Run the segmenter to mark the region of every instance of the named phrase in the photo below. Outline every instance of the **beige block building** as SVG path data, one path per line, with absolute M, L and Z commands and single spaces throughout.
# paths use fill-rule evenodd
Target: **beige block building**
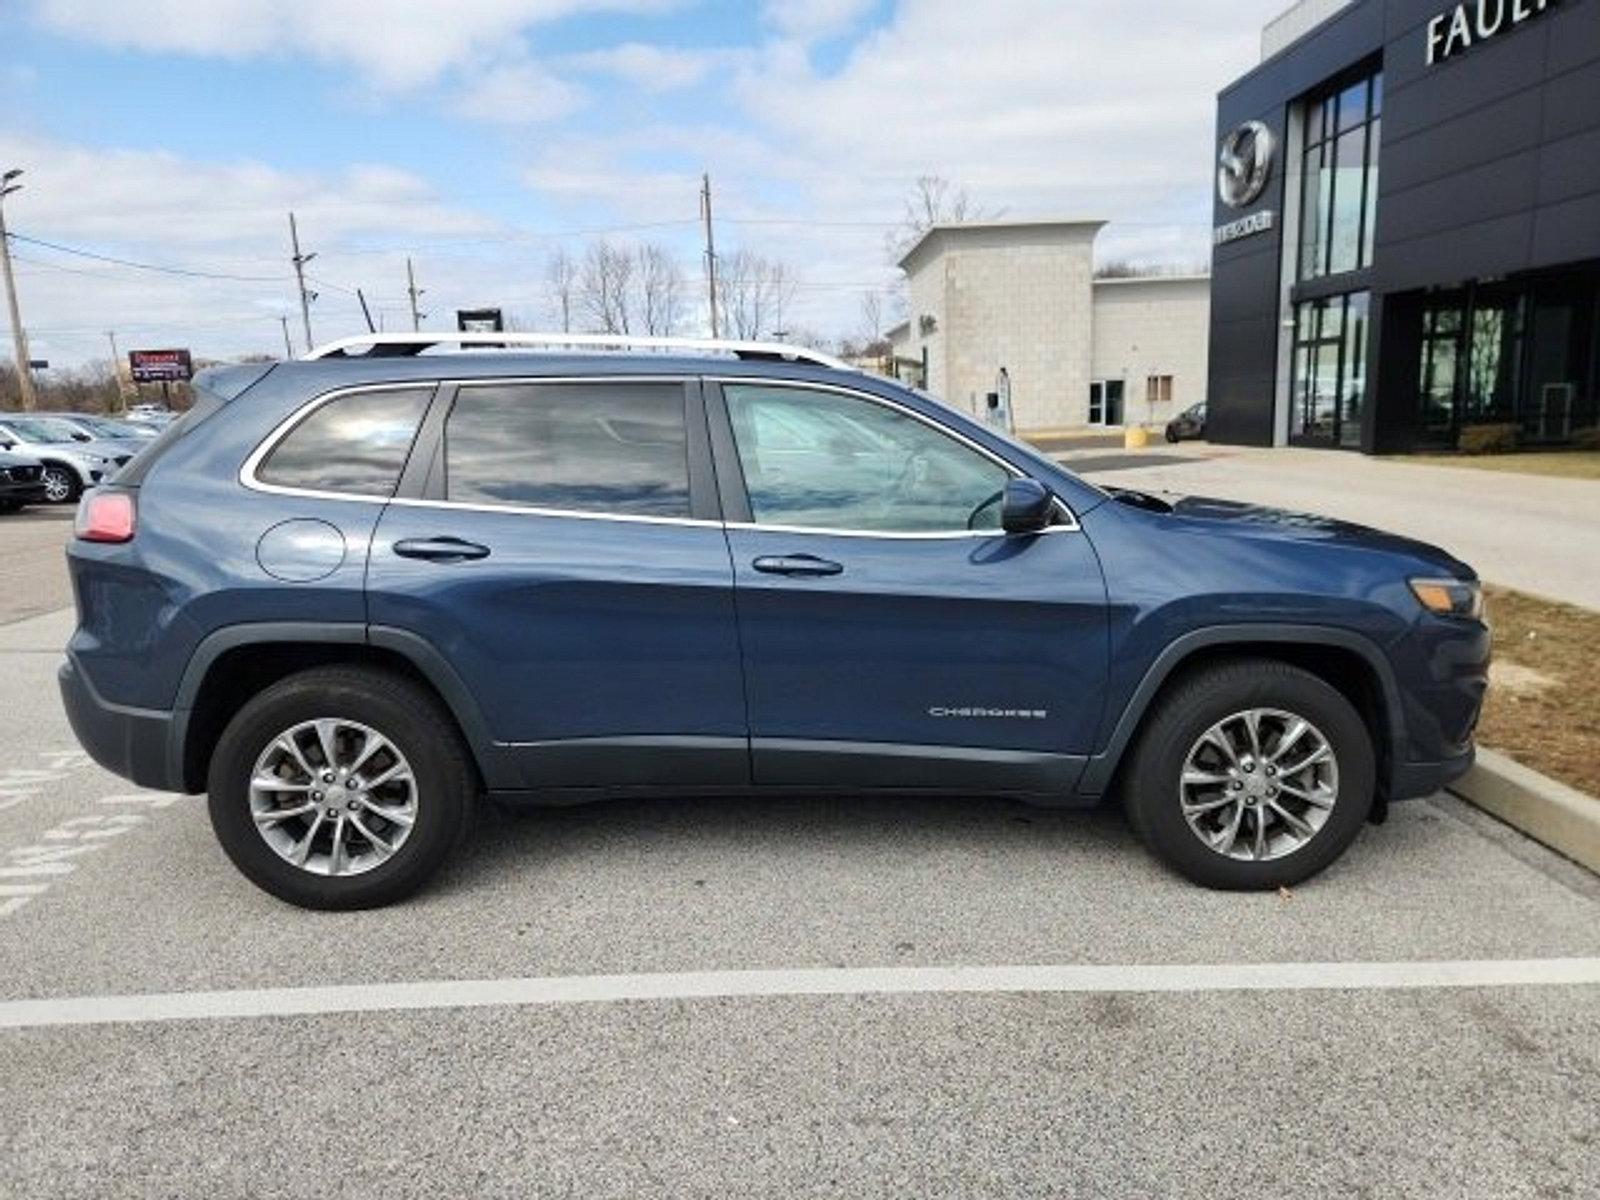
M 1165 419 L 1205 398 L 1209 318 L 1209 279 L 1160 277 L 1120 280 L 1094 279 L 1094 243 L 1104 221 L 1005 221 L 936 226 L 911 248 L 899 264 L 908 276 L 909 318 L 889 334 L 896 359 L 920 366 L 925 387 L 948 403 L 982 416 L 1009 386 L 1012 425 L 1019 433 Z

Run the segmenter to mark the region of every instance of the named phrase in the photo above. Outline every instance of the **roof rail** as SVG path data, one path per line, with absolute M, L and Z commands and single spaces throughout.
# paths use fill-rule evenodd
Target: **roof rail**
M 620 335 L 501 332 L 444 332 L 436 333 L 375 333 L 345 338 L 319 346 L 304 356 L 304 361 L 352 357 L 410 357 L 440 345 L 557 350 L 641 350 L 731 354 L 743 360 L 795 362 L 845 370 L 854 369 L 840 359 L 812 350 L 783 344 L 710 339 Z

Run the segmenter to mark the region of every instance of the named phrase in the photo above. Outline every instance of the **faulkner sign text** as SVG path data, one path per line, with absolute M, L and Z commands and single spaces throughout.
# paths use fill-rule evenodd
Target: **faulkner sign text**
M 1440 63 L 1542 15 L 1557 6 L 1558 0 L 1464 0 L 1452 10 L 1433 18 L 1427 27 L 1427 62 L 1430 67 Z

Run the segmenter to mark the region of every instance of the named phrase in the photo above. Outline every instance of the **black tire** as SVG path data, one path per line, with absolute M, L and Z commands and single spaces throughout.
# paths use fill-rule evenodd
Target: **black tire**
M 1123 797 L 1130 824 L 1145 846 L 1160 860 L 1195 883 L 1209 888 L 1232 891 L 1267 890 L 1297 884 L 1321 872 L 1343 854 L 1365 825 L 1375 799 L 1376 771 L 1373 740 L 1360 714 L 1340 692 L 1311 673 L 1275 660 L 1251 659 L 1216 665 L 1183 677 L 1158 700 L 1134 746 L 1125 775 Z M 1338 763 L 1338 797 L 1323 826 L 1298 849 L 1274 860 L 1244 861 L 1222 854 L 1204 843 L 1183 815 L 1180 783 L 1190 751 L 1208 730 L 1231 715 L 1253 709 L 1273 709 L 1303 717 L 1323 734 Z
M 10 514 L 19 511 L 22 507 L 22 502 L 14 500 L 0 500 L 0 514 Z
M 1165 440 L 1170 444 L 1177 444 L 1180 440 L 1179 434 L 1169 426 L 1165 432 Z
M 77 474 L 70 468 L 55 464 L 47 464 L 42 477 L 47 488 L 54 486 L 58 489 L 57 493 L 60 498 L 51 499 L 47 496 L 47 503 L 62 504 L 76 503 L 83 490 L 83 485 Z
M 478 790 L 476 772 L 452 718 L 432 694 L 397 673 L 361 667 L 331 667 L 311 670 L 286 678 L 250 700 L 225 728 L 212 757 L 208 774 L 209 812 L 215 834 L 227 855 L 246 877 L 271 895 L 299 907 L 324 910 L 351 910 L 385 906 L 415 893 L 436 873 L 462 837 Z M 416 822 L 391 858 L 362 874 L 342 876 L 312 874 L 281 857 L 258 831 L 250 807 L 250 778 L 257 759 L 280 734 L 298 724 L 323 718 L 357 721 L 380 733 L 404 755 L 416 780 Z

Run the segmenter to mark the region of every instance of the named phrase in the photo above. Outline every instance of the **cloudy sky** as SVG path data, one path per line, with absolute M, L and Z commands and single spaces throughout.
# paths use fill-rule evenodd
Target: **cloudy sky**
M 964 185 L 979 204 L 1008 216 L 1109 217 L 1101 257 L 1199 263 L 1207 254 L 1214 93 L 1258 58 L 1260 29 L 1284 0 L 440 0 L 0 0 L 0 168 L 24 167 L 26 189 L 6 201 L 26 322 L 39 356 L 65 365 L 108 356 L 107 329 L 127 347 L 187 344 L 208 357 L 283 350 L 280 314 L 297 317 L 285 214 L 295 209 L 319 296 L 312 313 L 318 341 L 364 329 L 353 289 L 363 287 L 386 327 L 406 325 L 404 259 L 415 257 L 426 310 L 450 326 L 455 308 L 499 304 L 532 325 L 550 322 L 542 266 L 557 246 L 579 252 L 593 236 L 666 245 L 699 284 L 698 176 L 709 170 L 717 188 L 719 250 L 747 247 L 790 263 L 802 282 L 789 325 L 830 335 L 857 331 L 862 295 L 895 280 L 884 248 L 916 176 L 936 173 Z M 56 247 L 168 269 L 142 270 Z

